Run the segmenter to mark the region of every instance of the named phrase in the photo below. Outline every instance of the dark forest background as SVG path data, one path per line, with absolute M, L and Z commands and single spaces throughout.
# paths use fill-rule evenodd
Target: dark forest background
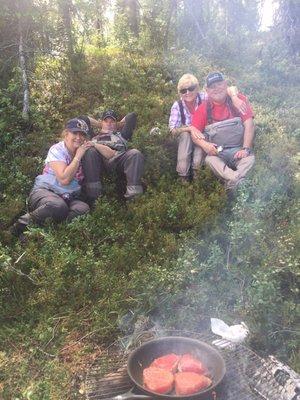
M 210 317 L 219 317 L 230 324 L 245 321 L 252 332 L 247 344 L 261 355 L 272 354 L 299 371 L 299 230 L 298 186 L 299 178 L 297 144 L 299 137 L 299 103 L 300 3 L 296 0 L 278 0 L 273 26 L 265 32 L 260 30 L 262 0 L 214 0 L 0 0 L 0 147 L 0 398 L 40 400 L 80 399 L 84 397 L 83 380 L 87 365 L 113 340 L 132 333 L 138 322 L 144 319 L 148 325 L 197 331 L 207 326 Z M 49 146 L 56 141 L 66 119 L 85 113 L 95 117 L 106 108 L 117 109 L 121 119 L 130 110 L 138 113 L 138 125 L 133 142 L 146 156 L 145 195 L 127 206 L 121 201 L 114 177 L 107 179 L 105 196 L 98 201 L 95 210 L 89 215 L 67 224 L 31 227 L 22 243 L 10 235 L 9 227 L 26 208 L 26 199 L 36 175 L 40 172 Z M 169 135 L 167 125 L 170 108 L 177 95 L 177 80 L 183 73 L 192 72 L 202 83 L 209 70 L 220 70 L 249 97 L 255 111 L 256 131 L 255 151 L 257 160 L 253 173 L 231 202 L 223 188 L 207 169 L 203 169 L 198 180 L 187 187 L 182 187 L 177 181 L 175 170 L 176 146 Z

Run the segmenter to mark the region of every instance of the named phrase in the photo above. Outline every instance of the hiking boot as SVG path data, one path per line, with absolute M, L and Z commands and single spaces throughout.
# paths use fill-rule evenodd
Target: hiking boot
M 124 196 L 127 201 L 130 201 L 139 196 L 142 194 L 143 194 L 143 189 L 142 185 L 127 185 L 127 189 L 125 194 Z
M 190 181 L 190 178 L 186 176 L 179 176 L 179 181 L 181 185 L 185 186 L 189 185 Z
M 31 215 L 27 213 L 19 218 L 16 223 L 14 223 L 10 229 L 11 234 L 19 238 L 24 232 L 27 228 L 31 220 L 30 216 Z
M 198 179 L 200 175 L 200 170 L 196 169 L 198 170 L 194 169 L 193 172 L 193 179 L 194 181 L 198 180 Z

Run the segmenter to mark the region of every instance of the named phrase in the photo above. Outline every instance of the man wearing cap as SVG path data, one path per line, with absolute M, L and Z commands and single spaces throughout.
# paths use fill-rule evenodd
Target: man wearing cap
M 172 135 L 178 143 L 177 160 L 176 170 L 182 183 L 185 184 L 190 181 L 191 177 L 195 178 L 199 173 L 199 171 L 206 155 L 201 147 L 194 144 L 192 140 L 191 133 L 194 128 L 191 124 L 192 117 L 199 106 L 207 97 L 206 93 L 200 91 L 199 80 L 193 75 L 188 73 L 183 75 L 178 82 L 177 88 L 180 99 L 175 101 L 171 109 L 169 120 L 169 128 Z M 237 95 L 239 90 L 233 86 L 228 88 L 228 95 L 230 96 L 235 107 L 243 113 L 245 109 L 246 105 Z
M 70 220 L 89 211 L 89 206 L 81 198 L 81 186 L 84 177 L 81 164 L 82 158 L 86 151 L 94 145 L 92 142 L 87 141 L 88 127 L 85 121 L 81 119 L 75 118 L 68 121 L 62 133 L 63 140 L 55 144 L 49 149 L 42 174 L 36 177 L 33 188 L 30 193 L 28 200 L 28 212 L 24 215 L 20 217 L 12 229 L 12 233 L 19 235 L 32 223 L 42 225 L 46 219 L 51 219 L 57 222 L 65 220 Z
M 207 155 L 205 161 L 215 174 L 225 181 L 225 187 L 229 190 L 234 188 L 243 181 L 246 175 L 253 166 L 255 159 L 252 148 L 254 139 L 254 125 L 253 121 L 254 115 L 251 107 L 246 97 L 239 93 L 238 95 L 246 104 L 246 110 L 243 114 L 233 106 L 232 102 L 227 93 L 227 83 L 223 76 L 220 72 L 213 72 L 208 75 L 206 79 L 206 89 L 208 97 L 198 108 L 194 114 L 192 124 L 196 129 L 191 135 L 194 143 L 202 148 Z
M 119 173 L 126 175 L 126 192 L 124 197 L 129 200 L 143 193 L 141 182 L 144 167 L 144 157 L 141 152 L 136 149 L 128 149 L 128 142 L 131 138 L 136 124 L 136 113 L 128 114 L 117 124 L 117 114 L 112 110 L 107 110 L 103 113 L 100 122 L 88 116 L 91 125 L 101 128 L 101 132 L 93 138 L 94 148 L 89 149 L 83 158 L 82 162 L 85 179 L 84 187 L 88 202 L 92 205 L 95 201 L 102 193 L 102 186 L 101 179 L 104 173 L 115 170 Z

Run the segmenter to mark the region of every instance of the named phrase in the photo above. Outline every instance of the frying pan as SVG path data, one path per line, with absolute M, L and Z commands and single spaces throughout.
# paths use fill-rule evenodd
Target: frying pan
M 201 341 L 189 338 L 181 337 L 164 337 L 148 341 L 133 351 L 129 356 L 127 366 L 127 370 L 129 377 L 142 394 L 135 394 L 133 389 L 126 393 L 112 398 L 115 400 L 154 399 L 170 399 L 174 400 L 179 399 L 187 400 L 192 399 L 200 399 L 207 398 L 221 382 L 226 372 L 225 362 L 219 352 L 209 345 Z M 203 390 L 188 396 L 180 396 L 173 394 L 158 394 L 143 387 L 143 370 L 149 366 L 155 358 L 160 357 L 170 353 L 181 355 L 188 353 L 192 354 L 196 358 L 200 360 L 209 371 L 209 375 L 212 380 L 211 386 Z

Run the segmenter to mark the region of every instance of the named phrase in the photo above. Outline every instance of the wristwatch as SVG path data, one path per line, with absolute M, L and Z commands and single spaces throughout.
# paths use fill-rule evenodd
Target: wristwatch
M 250 155 L 252 151 L 251 148 L 247 147 L 243 147 L 242 150 L 245 150 L 247 154 L 248 157 Z

